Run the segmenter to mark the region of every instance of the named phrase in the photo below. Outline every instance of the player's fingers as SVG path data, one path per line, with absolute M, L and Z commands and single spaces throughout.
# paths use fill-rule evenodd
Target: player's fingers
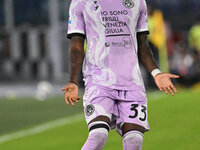
M 178 92 L 174 85 L 173 84 L 169 87 L 171 87 L 176 94 Z
M 72 100 L 71 96 L 68 96 L 68 100 L 70 104 L 74 106 L 74 104 Z
M 77 103 L 78 103 L 78 99 L 77 101 L 76 97 L 72 97 L 72 100 Z
M 157 85 L 158 89 L 161 91 L 163 91 L 162 87 L 158 84 Z
M 65 91 L 68 90 L 68 87 L 66 86 L 62 88 L 61 91 Z
M 164 89 L 162 87 L 158 87 L 160 91 L 163 91 Z
M 61 89 L 61 91 L 65 91 L 67 89 L 65 87 Z
M 68 97 L 68 95 L 65 95 L 65 100 L 66 104 L 69 104 Z
M 170 74 L 169 75 L 170 78 L 175 78 L 175 79 L 180 77 L 178 75 Z
M 168 91 L 166 87 L 163 88 L 166 94 L 168 94 Z
M 80 100 L 81 99 L 80 95 L 78 98 L 77 96 L 77 100 Z
M 172 96 L 174 96 L 174 92 L 172 90 L 170 86 L 168 87 L 167 88 L 169 92 L 170 92 Z

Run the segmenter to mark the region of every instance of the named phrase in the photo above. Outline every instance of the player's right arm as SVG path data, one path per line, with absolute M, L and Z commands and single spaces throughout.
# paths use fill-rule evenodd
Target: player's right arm
M 71 43 L 69 51 L 70 61 L 70 80 L 68 84 L 61 90 L 65 92 L 65 94 L 64 95 L 66 103 L 74 105 L 74 102 L 79 102 L 77 101 L 81 98 L 78 95 L 78 80 L 81 69 L 83 63 L 84 55 L 84 37 L 80 36 L 72 36 L 71 39 Z
M 70 72 L 69 71 L 70 75 L 69 83 L 61 90 L 65 92 L 65 100 L 67 104 L 71 104 L 74 105 L 74 102 L 79 102 L 77 101 L 81 98 L 78 95 L 78 80 L 82 65 L 84 57 L 84 48 L 85 30 L 85 26 L 84 17 L 83 17 L 81 1 L 79 0 L 72 0 L 70 5 L 69 12 L 68 31 L 67 37 L 70 39 L 71 39 L 70 50 L 69 48 L 70 64 L 69 68 Z

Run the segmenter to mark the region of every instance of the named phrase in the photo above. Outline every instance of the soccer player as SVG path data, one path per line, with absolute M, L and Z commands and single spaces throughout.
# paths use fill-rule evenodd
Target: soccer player
M 177 91 L 169 78 L 178 78 L 178 76 L 167 73 L 161 73 L 153 58 L 152 54 L 147 41 L 148 30 L 147 13 L 147 8 L 145 0 L 72 0 L 70 7 L 68 31 L 68 36 L 71 40 L 70 53 L 70 82 L 62 89 L 65 93 L 65 103 L 74 105 L 80 98 L 78 95 L 78 77 L 82 67 L 85 84 L 85 92 L 83 98 L 84 111 L 89 130 L 89 135 L 87 140 L 81 150 L 102 150 L 106 142 L 109 130 L 116 128 L 118 132 L 123 138 L 123 150 L 141 150 L 142 146 L 143 138 L 144 133 L 149 130 L 147 118 L 147 98 L 139 66 L 139 60 L 153 76 L 158 87 L 161 91 L 170 92 L 172 96 Z M 87 39 L 87 49 L 86 54 L 84 54 L 84 39 Z

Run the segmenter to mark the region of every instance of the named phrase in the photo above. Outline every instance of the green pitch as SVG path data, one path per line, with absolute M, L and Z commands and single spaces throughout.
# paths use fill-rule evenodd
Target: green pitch
M 0 100 L 0 150 L 74 150 L 80 150 L 87 137 L 88 133 L 86 123 L 82 117 L 74 117 L 68 118 L 71 116 L 82 113 L 82 105 L 81 103 L 74 107 L 65 105 L 62 97 L 56 97 L 44 102 L 33 100 L 35 99 L 9 100 Z M 200 105 L 200 92 L 187 90 L 185 90 L 173 97 L 169 95 L 160 94 L 159 92 L 149 94 L 148 108 L 149 124 L 150 122 L 151 131 L 146 133 L 144 141 L 143 150 L 196 150 L 200 149 Z M 115 131 L 111 131 L 109 135 L 107 143 L 104 149 L 107 150 L 122 150 L 122 142 L 120 136 Z M 7 136 L 9 137 L 5 142 L 1 142 L 3 135 L 12 135 L 20 130 L 24 135 L 18 137 L 12 138 L 12 136 Z M 44 131 L 33 130 L 36 127 L 42 127 L 40 125 L 45 123 L 48 122 L 47 125 L 43 127 Z M 45 128 L 52 124 L 56 126 L 51 126 L 47 131 Z M 59 125 L 59 121 L 49 122 L 53 120 L 61 120 Z M 28 134 L 31 129 L 31 134 Z M 66 119 L 60 119 L 68 117 Z M 72 121 L 66 121 L 70 119 Z

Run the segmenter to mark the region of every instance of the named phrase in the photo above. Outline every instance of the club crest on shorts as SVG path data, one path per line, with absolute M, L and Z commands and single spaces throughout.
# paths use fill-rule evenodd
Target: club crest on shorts
M 91 104 L 87 106 L 85 110 L 85 112 L 87 116 L 91 116 L 94 112 L 95 111 L 95 107 Z
M 134 2 L 131 0 L 123 0 L 123 2 L 122 2 L 125 7 L 130 9 L 134 7 Z

